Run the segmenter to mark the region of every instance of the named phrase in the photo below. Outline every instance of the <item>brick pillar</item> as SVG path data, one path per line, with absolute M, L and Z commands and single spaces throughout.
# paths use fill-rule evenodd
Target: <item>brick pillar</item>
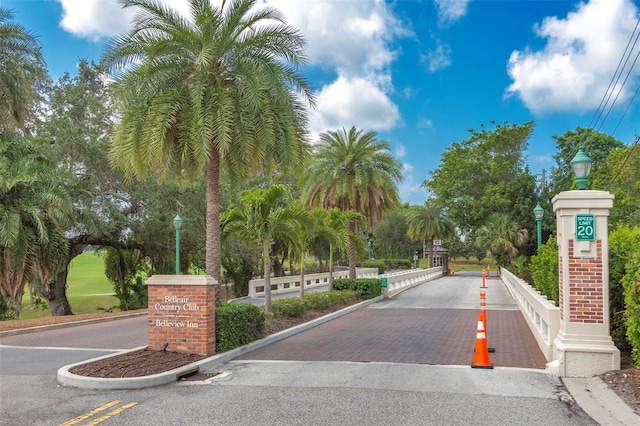
M 608 192 L 587 190 L 564 191 L 555 196 L 552 201 L 556 215 L 559 252 L 559 290 L 560 324 L 558 335 L 554 341 L 554 360 L 547 366 L 564 377 L 589 377 L 620 368 L 620 354 L 610 337 L 609 320 L 608 221 L 609 212 L 613 205 L 614 196 Z M 589 226 L 595 228 L 591 236 Z
M 181 275 L 154 275 L 146 281 L 148 288 L 148 347 L 152 350 L 161 350 L 166 343 L 168 351 L 186 353 L 208 356 L 215 354 L 215 300 L 216 280 L 209 276 Z

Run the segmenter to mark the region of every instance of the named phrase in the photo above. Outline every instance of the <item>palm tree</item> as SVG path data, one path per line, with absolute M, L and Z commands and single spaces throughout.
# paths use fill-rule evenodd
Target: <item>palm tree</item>
M 528 229 L 519 229 L 515 223 L 511 221 L 508 215 L 495 213 L 489 217 L 486 224 L 480 227 L 476 232 L 476 244 L 479 248 L 491 251 L 496 258 L 499 266 L 505 266 L 511 263 L 518 253 L 518 247 L 525 243 L 529 237 Z
M 260 188 L 248 191 L 241 197 L 239 205 L 224 213 L 221 217 L 223 235 L 236 234 L 248 241 L 252 241 L 261 246 L 264 271 L 265 289 L 265 308 L 267 312 L 271 312 L 271 286 L 270 282 L 272 257 L 271 250 L 273 245 L 276 240 L 286 241 L 292 245 L 300 244 L 295 232 L 302 226 L 309 225 L 309 214 L 301 205 L 293 199 L 289 190 L 285 185 L 275 184 L 266 189 Z
M 430 242 L 430 248 L 429 263 L 430 267 L 433 259 L 433 240 L 436 238 L 445 238 L 453 234 L 454 230 L 454 226 L 443 214 L 441 210 L 436 206 L 426 204 L 421 206 L 413 206 L 409 211 L 407 215 L 407 221 L 408 227 L 407 234 L 412 241 L 423 240 Z
M 183 177 L 192 178 L 205 171 L 207 179 L 206 198 L 206 273 L 220 281 L 220 166 L 226 165 L 232 178 L 242 178 L 273 160 L 286 164 L 297 163 L 305 151 L 306 119 L 297 90 L 307 102 L 313 104 L 313 96 L 306 81 L 297 70 L 303 60 L 304 40 L 299 32 L 286 24 L 280 12 L 270 7 L 255 9 L 257 0 L 223 0 L 219 8 L 207 0 L 189 0 L 190 16 L 185 18 L 170 8 L 152 0 L 123 0 L 124 7 L 140 7 L 132 31 L 110 43 L 105 59 L 112 71 L 120 115 L 113 137 L 110 158 L 113 164 L 122 167 L 128 178 L 141 177 L 155 171 L 163 178 Z
M 71 203 L 62 185 L 62 177 L 54 162 L 46 156 L 42 148 L 22 137 L 0 133 L 0 292 L 9 305 L 19 314 L 25 285 L 29 283 L 39 289 L 46 291 L 50 281 L 64 264 L 68 249 L 64 228 L 70 213 Z
M 350 211 L 365 215 L 370 228 L 379 220 L 384 212 L 398 206 L 400 201 L 396 184 L 402 180 L 401 165 L 389 152 L 390 148 L 389 142 L 378 140 L 375 132 L 364 132 L 353 127 L 348 131 L 344 128 L 340 131 L 330 131 L 320 135 L 320 140 L 312 159 L 303 186 L 303 198 L 307 206 L 315 206 L 327 209 L 336 207 L 345 212 Z M 349 250 L 349 260 L 350 278 L 355 278 L 355 264 L 357 249 L 356 243 L 351 240 Z M 351 232 L 358 234 L 361 230 L 357 222 L 351 221 Z
M 0 8 L 0 131 L 4 132 L 13 127 L 23 128 L 25 119 L 29 115 L 33 101 L 38 97 L 36 90 L 37 82 L 45 78 L 44 62 L 35 36 L 21 26 L 10 22 L 13 17 L 11 11 L 5 8 Z

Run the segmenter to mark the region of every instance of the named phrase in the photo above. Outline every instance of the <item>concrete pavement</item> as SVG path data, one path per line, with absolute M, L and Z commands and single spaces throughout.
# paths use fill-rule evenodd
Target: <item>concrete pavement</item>
M 257 421 L 252 423 L 271 424 L 591 424 L 581 407 L 600 424 L 640 424 L 640 419 L 597 378 L 584 381 L 565 380 L 566 389 L 558 376 L 544 372 L 539 350 L 528 341 L 533 339 L 501 282 L 496 279 L 488 281 L 487 295 L 489 344 L 496 347 L 496 353 L 491 355 L 495 370 L 476 370 L 468 367 L 473 356 L 480 276 L 459 274 L 430 282 L 405 292 L 393 299 L 368 302 L 352 313 L 327 322 L 328 317 L 311 329 L 291 330 L 245 347 L 201 362 L 201 371 L 215 373 L 214 377 L 197 382 L 183 382 L 177 386 L 210 385 L 243 400 L 252 396 L 268 399 L 276 411 L 287 413 L 287 421 L 275 422 Z M 251 414 L 232 409 L 219 414 L 228 418 L 230 424 L 250 424 Z M 322 401 L 342 407 L 335 412 L 316 405 Z M 74 338 L 57 336 L 58 343 L 73 345 Z M 303 392 L 305 404 L 294 403 L 296 392 Z M 89 348 L 96 346 L 93 340 L 91 344 L 75 342 Z M 129 325 L 117 329 L 126 330 L 141 327 Z M 3 358 L 11 355 L 6 348 L 2 348 Z M 6 338 L 0 338 L 0 345 L 6 345 Z M 125 424 L 128 413 L 120 419 Z M 572 394 L 579 405 L 573 404 Z

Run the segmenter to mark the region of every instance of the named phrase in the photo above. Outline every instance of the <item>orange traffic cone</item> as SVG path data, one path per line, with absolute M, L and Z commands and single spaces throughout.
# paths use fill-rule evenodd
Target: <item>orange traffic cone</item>
M 490 360 L 487 344 L 487 340 L 485 330 L 484 323 L 482 319 L 482 313 L 478 317 L 477 330 L 477 334 L 475 350 L 473 363 L 471 365 L 472 368 L 476 368 L 493 369 L 493 365 Z
M 480 293 L 480 312 L 482 319 L 485 331 L 485 335 L 487 339 L 487 343 L 488 341 L 488 326 L 486 310 L 486 292 L 482 291 Z M 488 351 L 489 353 L 493 353 L 495 352 L 495 348 L 491 347 L 488 347 Z

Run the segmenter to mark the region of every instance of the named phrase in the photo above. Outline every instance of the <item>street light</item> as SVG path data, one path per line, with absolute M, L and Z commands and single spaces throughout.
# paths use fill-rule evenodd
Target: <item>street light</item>
M 182 222 L 182 218 L 177 213 L 173 220 L 176 236 L 176 253 L 175 274 L 178 275 L 180 274 L 180 230 Z
M 579 148 L 579 151 L 571 161 L 570 163 L 575 175 L 575 179 L 579 190 L 583 190 L 587 189 L 588 176 L 591 170 L 592 160 L 583 152 L 582 148 Z
M 542 239 L 541 222 L 544 214 L 544 210 L 538 202 L 536 206 L 533 210 L 534 215 L 536 219 L 537 227 L 537 245 L 538 249 L 539 249 L 542 243 Z

